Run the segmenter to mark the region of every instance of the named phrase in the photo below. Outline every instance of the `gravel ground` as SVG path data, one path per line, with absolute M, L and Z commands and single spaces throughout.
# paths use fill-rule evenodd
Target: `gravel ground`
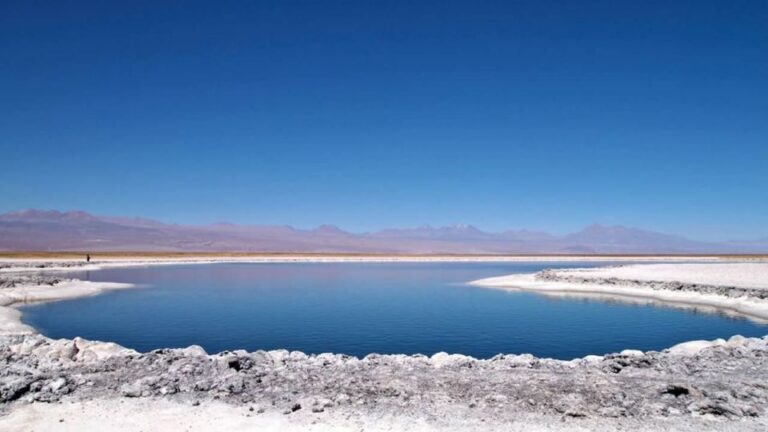
M 538 415 L 577 424 L 584 419 L 605 419 L 617 425 L 647 421 L 663 421 L 680 426 L 703 427 L 715 419 L 748 430 L 765 430 L 768 401 L 768 339 L 734 337 L 728 341 L 698 347 L 693 353 L 685 349 L 643 353 L 632 351 L 601 357 L 589 357 L 568 362 L 536 358 L 528 355 L 499 356 L 485 361 L 458 355 L 437 354 L 433 356 L 371 355 L 363 359 L 331 354 L 313 356 L 287 351 L 228 352 L 207 356 L 200 347 L 162 350 L 141 354 L 115 345 L 81 340 L 52 340 L 40 335 L 0 336 L 0 399 L 4 412 L 23 404 L 140 398 L 163 398 L 189 405 L 215 401 L 237 406 L 253 407 L 256 413 L 291 415 L 298 411 L 319 414 L 330 411 L 331 417 L 360 416 L 367 418 L 414 418 L 432 425 L 461 426 L 477 422 L 499 425 Z

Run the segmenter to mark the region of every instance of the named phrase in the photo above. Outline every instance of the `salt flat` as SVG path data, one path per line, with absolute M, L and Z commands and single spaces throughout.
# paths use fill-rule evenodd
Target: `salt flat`
M 473 281 L 474 285 L 507 289 L 518 289 L 549 293 L 597 296 L 603 295 L 620 296 L 636 299 L 646 299 L 680 305 L 697 306 L 739 314 L 768 321 L 768 261 L 743 263 L 739 262 L 725 263 L 680 263 L 644 264 L 584 269 L 557 269 L 531 274 L 518 274 L 489 278 Z
M 703 284 L 762 289 L 768 290 L 768 262 L 746 262 L 716 263 L 690 263 L 629 265 L 588 269 L 568 270 L 561 271 L 560 273 L 566 275 L 570 274 L 586 278 L 614 278 L 626 280 L 649 281 L 673 281 L 692 284 Z

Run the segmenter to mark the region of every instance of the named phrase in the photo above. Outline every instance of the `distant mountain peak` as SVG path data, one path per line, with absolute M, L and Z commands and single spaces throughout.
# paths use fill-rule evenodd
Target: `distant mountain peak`
M 459 224 L 455 224 L 450 227 L 451 228 L 458 231 L 475 232 L 483 232 L 476 227 L 470 224 L 461 223 Z
M 227 228 L 236 227 L 237 225 L 230 222 L 220 221 L 221 222 L 216 222 L 212 224 L 208 225 L 211 227 L 225 227 Z
M 63 212 L 63 216 L 68 219 L 77 220 L 97 220 L 98 218 L 91 214 L 83 211 L 69 211 L 64 213 Z
M 637 228 L 620 225 L 590 224 L 575 234 L 604 234 L 602 235 L 612 234 L 616 235 L 621 234 L 648 234 L 662 236 L 678 237 L 673 235 Z
M 295 229 L 289 226 L 263 225 L 242 225 L 223 223 L 208 225 L 185 225 L 169 224 L 138 217 L 104 217 L 77 210 L 67 211 L 29 209 L 0 215 L 0 250 L 86 250 L 139 251 L 310 252 L 426 253 L 633 253 L 768 253 L 768 242 L 764 240 L 719 243 L 694 241 L 678 236 L 618 225 L 593 224 L 568 235 L 553 235 L 542 231 L 514 230 L 497 233 L 485 232 L 470 224 L 460 224 L 438 227 L 423 225 L 413 228 L 393 228 L 365 234 L 350 233 L 334 225 L 324 224 L 312 229 Z
M 633 230 L 637 230 L 639 229 L 630 228 L 620 225 L 610 225 L 598 223 L 594 223 L 586 226 L 580 232 L 599 232 L 612 231 Z
M 345 235 L 350 233 L 344 231 L 338 227 L 334 225 L 328 224 L 322 224 L 310 231 L 319 234 L 326 234 L 324 235 L 333 234 L 340 234 Z
M 466 224 L 458 224 L 440 227 L 434 227 L 426 224 L 413 228 L 393 228 L 381 230 L 370 235 L 377 237 L 400 238 L 422 238 L 439 239 L 443 240 L 448 239 L 458 239 L 476 237 L 490 236 L 491 234 L 482 231 L 472 225 Z
M 87 212 L 75 210 L 63 212 L 56 210 L 26 209 L 20 211 L 10 212 L 0 216 L 1 217 L 6 220 L 12 219 L 25 220 L 95 220 L 99 219 Z
M 53 217 L 58 217 L 63 214 L 59 211 L 55 210 L 28 209 L 23 209 L 25 210 L 21 210 L 7 213 L 2 216 L 7 217 L 32 218 Z

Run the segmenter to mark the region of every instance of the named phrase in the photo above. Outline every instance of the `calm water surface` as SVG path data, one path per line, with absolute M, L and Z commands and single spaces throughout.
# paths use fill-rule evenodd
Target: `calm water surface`
M 503 291 L 469 286 L 464 283 L 484 277 L 538 271 L 545 268 L 581 267 L 597 265 L 593 263 L 277 263 L 188 265 L 114 269 L 67 275 L 84 279 L 142 284 L 142 288 L 108 292 L 100 296 L 23 307 L 23 320 L 53 338 L 71 338 L 77 336 L 95 340 L 113 341 L 140 351 L 197 344 L 211 353 L 242 348 L 248 350 L 287 348 L 312 353 L 333 352 L 361 356 L 371 353 L 421 353 L 429 355 L 441 351 L 488 358 L 498 353 L 531 353 L 538 356 L 569 359 L 590 354 L 603 354 L 627 349 L 658 350 L 687 340 L 726 337 L 733 335 L 762 336 L 768 333 L 768 326 L 715 314 L 689 312 L 676 309 L 577 299 L 552 298 L 532 293 Z

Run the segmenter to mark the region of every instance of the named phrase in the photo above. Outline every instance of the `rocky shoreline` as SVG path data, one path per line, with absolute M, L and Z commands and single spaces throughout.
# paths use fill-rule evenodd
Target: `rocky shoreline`
M 189 405 L 214 400 L 253 408 L 257 414 L 265 411 L 289 415 L 301 409 L 317 414 L 327 411 L 383 416 L 415 413 L 436 419 L 447 414 L 484 418 L 498 422 L 513 421 L 518 415 L 539 414 L 573 419 L 590 418 L 626 418 L 630 419 L 667 418 L 688 421 L 705 416 L 765 425 L 768 396 L 768 339 L 737 337 L 704 345 L 682 346 L 659 352 L 626 351 L 617 354 L 566 361 L 536 358 L 529 355 L 500 355 L 488 360 L 441 353 L 433 356 L 370 355 L 362 359 L 338 354 L 307 355 L 283 350 L 249 352 L 239 351 L 207 355 L 201 348 L 165 349 L 142 354 L 111 344 L 76 340 L 52 340 L 40 335 L 0 336 L 0 401 L 5 411 L 15 403 L 51 403 L 66 400 L 166 397 Z

